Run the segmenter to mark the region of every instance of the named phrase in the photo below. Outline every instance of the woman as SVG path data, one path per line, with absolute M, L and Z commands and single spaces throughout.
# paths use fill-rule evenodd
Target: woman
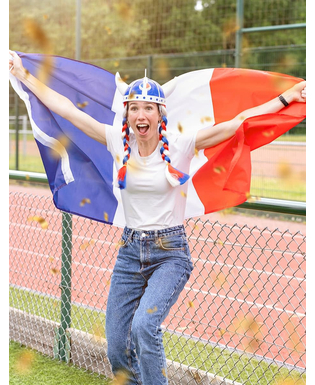
M 112 278 L 106 313 L 106 333 L 108 344 L 108 357 L 112 366 L 113 373 L 117 376 L 120 372 L 126 373 L 128 384 L 167 384 L 166 363 L 162 341 L 161 324 L 178 298 L 190 276 L 193 267 L 183 225 L 184 213 L 183 195 L 187 194 L 187 183 L 189 166 L 196 150 L 206 149 L 232 137 L 242 122 L 247 118 L 263 114 L 275 113 L 291 102 L 306 102 L 306 82 L 300 82 L 277 97 L 262 105 L 246 110 L 231 120 L 197 132 L 193 135 L 167 135 L 166 100 L 164 91 L 160 85 L 147 77 L 135 81 L 129 86 L 117 79 L 117 86 L 122 93 L 125 107 L 122 134 L 116 128 L 100 123 L 74 106 L 70 100 L 45 86 L 25 70 L 17 53 L 10 52 L 14 59 L 9 61 L 10 72 L 26 85 L 49 109 L 60 115 L 92 138 L 106 145 L 115 160 L 118 171 L 118 185 L 121 189 L 126 222 Z

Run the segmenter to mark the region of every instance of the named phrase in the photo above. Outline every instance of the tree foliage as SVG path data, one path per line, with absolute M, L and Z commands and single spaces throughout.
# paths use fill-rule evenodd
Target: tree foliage
M 238 26 L 236 15 L 236 0 L 114 0 L 81 0 L 81 56 L 83 60 L 167 53 L 201 52 L 205 51 L 235 49 L 235 32 Z M 53 1 L 31 0 L 10 0 L 10 47 L 15 50 L 43 52 L 44 48 L 36 45 L 25 32 L 25 19 L 31 18 L 42 26 L 53 46 L 53 53 L 69 57 L 75 57 L 75 38 L 76 0 L 57 0 Z M 304 23 L 306 18 L 306 0 L 244 0 L 244 27 L 262 26 Z M 244 47 L 280 46 L 305 44 L 305 29 L 297 29 L 247 34 L 244 38 Z

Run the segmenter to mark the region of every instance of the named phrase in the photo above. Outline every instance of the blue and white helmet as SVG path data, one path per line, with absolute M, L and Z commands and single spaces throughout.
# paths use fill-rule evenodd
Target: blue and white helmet
M 123 102 L 125 103 L 129 101 L 140 101 L 153 102 L 159 104 L 166 105 L 166 99 L 173 91 L 176 85 L 176 77 L 162 86 L 160 84 L 146 76 L 146 74 L 144 78 L 135 80 L 129 85 L 122 80 L 118 72 L 117 72 L 115 77 L 116 85 L 120 92 L 123 96 Z

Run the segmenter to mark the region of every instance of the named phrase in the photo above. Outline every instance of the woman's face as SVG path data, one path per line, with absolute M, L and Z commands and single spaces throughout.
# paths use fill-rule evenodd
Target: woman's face
M 130 126 L 133 130 L 136 136 L 136 140 L 149 140 L 158 137 L 158 132 L 157 128 L 161 118 L 157 104 L 155 103 L 140 101 L 130 101 L 128 106 L 128 110 L 127 117 Z

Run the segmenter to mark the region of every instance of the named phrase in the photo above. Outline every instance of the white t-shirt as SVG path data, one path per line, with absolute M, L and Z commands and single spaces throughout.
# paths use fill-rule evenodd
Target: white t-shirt
M 121 191 L 122 200 L 126 221 L 126 226 L 130 228 L 141 230 L 156 230 L 183 224 L 184 218 L 188 183 L 176 187 L 172 187 L 167 180 L 165 174 L 166 163 L 162 159 L 160 152 L 160 142 L 152 154 L 147 157 L 140 157 L 137 142 L 134 134 L 130 132 L 129 139 L 129 144 L 131 152 L 127 167 L 126 188 Z M 189 173 L 189 169 L 190 163 L 195 153 L 195 142 L 196 134 L 192 135 L 176 134 L 168 132 L 167 136 L 169 143 L 170 157 L 172 166 L 185 173 Z M 112 126 L 106 126 L 106 135 L 107 147 L 114 159 L 117 170 L 122 166 L 122 162 L 124 149 L 120 131 L 116 128 Z

